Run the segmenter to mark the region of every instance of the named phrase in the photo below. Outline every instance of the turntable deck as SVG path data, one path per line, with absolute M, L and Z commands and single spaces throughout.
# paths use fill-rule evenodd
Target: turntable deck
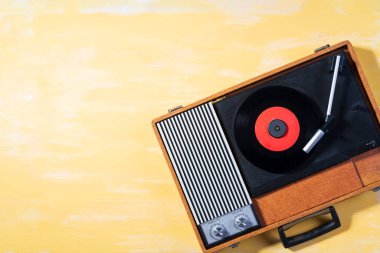
M 246 81 L 216 94 L 162 116 L 153 121 L 153 127 L 203 252 L 213 252 L 248 238 L 281 226 L 307 216 L 348 198 L 380 186 L 380 135 L 379 124 L 380 114 L 358 59 L 350 42 L 344 41 L 267 73 Z M 323 135 L 316 141 L 314 146 L 305 152 L 305 147 L 319 131 L 323 131 Z M 248 207 L 252 208 L 248 216 L 239 214 Z M 235 226 L 224 220 L 235 219 Z M 218 206 L 224 203 L 228 210 L 222 211 L 223 206 Z M 333 115 L 335 124 L 329 123 Z M 307 240 L 305 235 L 298 243 Z M 238 229 L 243 222 L 244 229 Z M 335 227 L 340 226 L 336 220 Z M 293 245 L 283 243 L 287 247 Z M 220 210 L 220 215 L 215 214 Z

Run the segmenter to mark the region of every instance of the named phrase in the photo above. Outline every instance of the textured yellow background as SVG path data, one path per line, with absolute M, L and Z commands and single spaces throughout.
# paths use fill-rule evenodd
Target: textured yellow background
M 377 100 L 380 100 L 379 70 L 380 44 L 380 1 L 338 1 L 230 0 L 157 1 L 151 0 L 55 0 L 0 0 L 0 253 L 107 252 L 199 252 L 199 247 L 151 128 L 149 121 L 177 104 L 187 104 L 310 53 L 318 46 L 347 39 L 353 42 Z M 222 252 L 354 252 L 380 252 L 380 217 L 379 194 L 367 193 L 336 205 L 344 226 L 338 231 L 291 250 L 283 249 L 274 231 L 241 243 L 239 248 Z

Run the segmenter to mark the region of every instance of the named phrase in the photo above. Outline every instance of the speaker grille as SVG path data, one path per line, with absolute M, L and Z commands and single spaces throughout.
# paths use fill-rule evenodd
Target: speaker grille
M 161 137 L 184 194 L 197 224 L 198 225 L 244 206 L 251 204 L 251 199 L 242 178 L 236 162 L 227 141 L 215 111 L 211 102 L 183 112 L 158 123 L 157 126 Z

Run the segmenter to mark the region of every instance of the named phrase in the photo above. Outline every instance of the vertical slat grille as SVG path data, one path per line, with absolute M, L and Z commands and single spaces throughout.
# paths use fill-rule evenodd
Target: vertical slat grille
M 186 198 L 195 220 L 198 225 L 244 206 L 251 204 L 251 200 L 244 184 L 242 178 L 215 111 L 211 103 L 207 103 L 184 112 L 160 122 L 157 125 L 161 137 Z

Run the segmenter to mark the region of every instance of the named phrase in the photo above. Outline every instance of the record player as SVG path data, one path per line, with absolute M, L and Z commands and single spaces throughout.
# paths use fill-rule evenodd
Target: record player
M 380 144 L 379 111 L 353 47 L 348 40 L 332 46 L 327 45 L 315 50 L 313 54 L 220 92 L 184 107 L 177 107 L 153 121 L 153 127 L 203 252 L 213 252 L 269 230 L 277 228 L 284 247 L 291 247 L 319 236 L 340 227 L 340 221 L 333 204 L 369 190 L 377 189 L 380 185 Z M 309 218 L 330 213 L 332 220 L 312 230 L 295 236 L 287 236 L 285 231 L 296 224 Z

